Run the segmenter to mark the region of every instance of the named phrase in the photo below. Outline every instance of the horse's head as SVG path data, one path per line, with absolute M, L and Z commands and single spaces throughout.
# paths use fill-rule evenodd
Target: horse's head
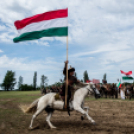
M 88 86 L 89 94 L 91 95 L 95 95 L 95 98 L 98 97 L 96 98 L 101 97 L 99 90 L 97 89 L 95 84 L 91 82 L 90 82 Z

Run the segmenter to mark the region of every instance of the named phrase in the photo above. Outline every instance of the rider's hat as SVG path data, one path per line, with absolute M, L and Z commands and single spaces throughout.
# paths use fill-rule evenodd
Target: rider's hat
M 68 70 L 69 73 L 72 72 L 76 71 L 74 70 L 76 69 L 70 66 L 70 68 Z

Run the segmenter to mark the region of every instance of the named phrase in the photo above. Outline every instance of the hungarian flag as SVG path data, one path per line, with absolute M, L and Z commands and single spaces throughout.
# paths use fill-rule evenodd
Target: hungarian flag
M 133 80 L 132 71 L 126 72 L 125 72 L 121 70 L 120 70 L 122 75 L 122 79 L 125 80 Z
M 35 15 L 31 17 L 23 19 L 24 20 L 16 20 L 14 24 L 18 32 L 18 36 L 12 40 L 15 42 L 19 42 L 22 41 L 38 39 L 42 37 L 62 36 L 68 36 L 68 9 L 61 9 L 59 10 L 58 10 L 47 12 L 40 14 Z

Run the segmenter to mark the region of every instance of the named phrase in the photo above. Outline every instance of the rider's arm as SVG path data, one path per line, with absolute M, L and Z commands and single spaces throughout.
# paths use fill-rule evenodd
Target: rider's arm
M 65 61 L 65 66 L 63 72 L 63 73 L 66 77 L 66 70 L 68 62 L 69 61 Z
M 77 79 L 77 83 L 80 83 L 81 81 Z

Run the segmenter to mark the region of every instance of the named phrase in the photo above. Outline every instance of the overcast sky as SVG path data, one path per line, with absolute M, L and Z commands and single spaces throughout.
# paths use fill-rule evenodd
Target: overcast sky
M 79 79 L 83 79 L 83 72 L 87 69 L 90 79 L 96 78 L 102 80 L 104 73 L 106 73 L 108 82 L 112 83 L 117 82 L 117 78 L 121 78 L 120 70 L 126 71 L 134 71 L 134 0 L 2 0 L 0 2 L 0 83 L 2 82 L 6 72 L 9 70 L 16 71 L 17 82 L 20 75 L 24 78 L 24 83 L 32 84 L 34 71 L 37 71 L 38 79 L 38 85 L 40 85 L 40 78 L 42 74 L 46 75 L 49 80 L 49 84 L 52 84 L 56 82 L 61 78 L 63 78 L 62 72 L 66 58 L 66 37 L 58 37 L 44 38 L 37 40 L 29 41 L 18 43 L 13 43 L 13 38 L 17 36 L 17 31 L 14 26 L 14 21 L 23 19 L 30 16 L 52 10 L 68 8 L 69 13 L 68 17 L 69 33 L 69 65 L 75 67 Z

